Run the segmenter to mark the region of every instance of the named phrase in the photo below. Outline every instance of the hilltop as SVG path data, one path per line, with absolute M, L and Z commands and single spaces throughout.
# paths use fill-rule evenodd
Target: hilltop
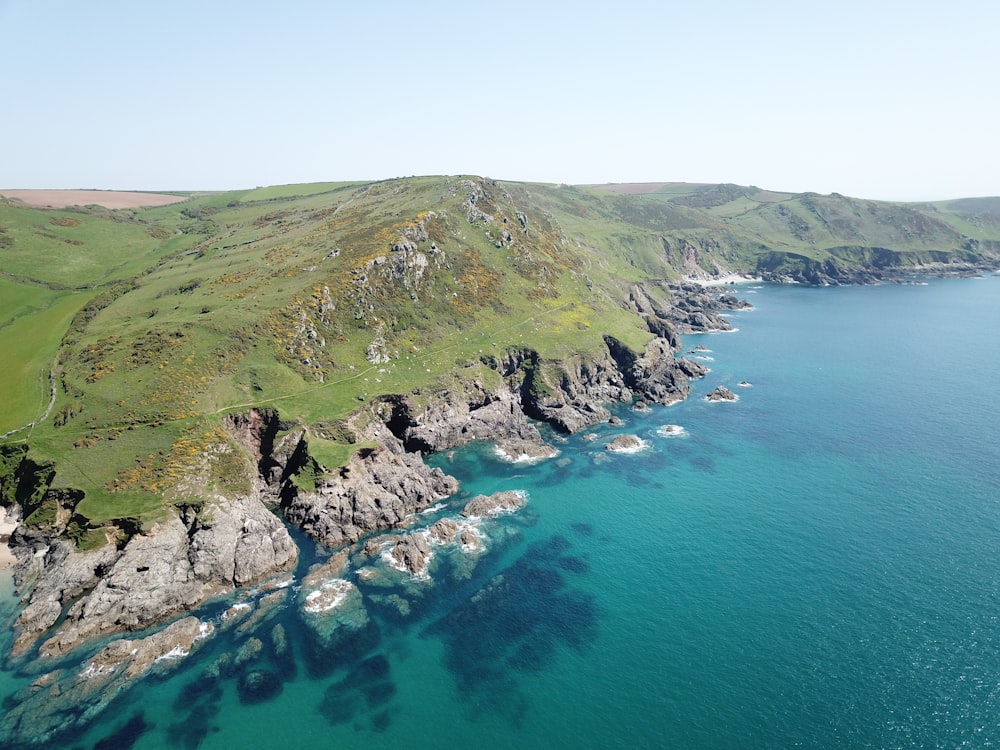
M 685 278 L 713 279 L 732 273 L 818 284 L 863 282 L 934 270 L 969 271 L 1000 266 L 1000 199 L 982 198 L 918 204 L 865 201 L 837 195 L 791 194 L 740 186 L 679 184 L 570 186 L 501 182 L 475 177 L 423 177 L 374 182 L 328 183 L 170 196 L 171 205 L 110 209 L 99 202 L 49 210 L 9 200 L 0 204 L 0 341 L 6 406 L 0 418 L 0 500 L 24 521 L 12 539 L 20 558 L 19 581 L 34 593 L 17 630 L 22 653 L 44 635 L 41 655 L 62 653 L 94 633 L 138 628 L 193 605 L 220 588 L 242 585 L 295 563 L 294 547 L 266 505 L 329 547 L 356 542 L 372 530 L 384 528 L 455 487 L 420 463 L 418 454 L 485 438 L 514 441 L 514 455 L 541 443 L 533 419 L 573 432 L 606 417 L 605 402 L 638 399 L 666 403 L 685 397 L 688 379 L 702 374 L 698 364 L 675 356 L 682 333 L 726 325 L 712 310 L 738 303 L 681 285 Z M 121 561 L 135 558 L 151 538 L 174 539 L 170 554 L 195 563 L 184 585 L 136 612 L 99 587 Z M 64 560 L 71 554 L 85 572 L 69 584 L 39 559 Z M 90 607 L 108 623 L 90 627 L 83 611 Z M 118 589 L 145 585 L 132 572 Z M 229 523 L 233 537 L 208 544 Z
M 177 442 L 197 454 L 224 413 L 266 406 L 301 424 L 336 423 L 378 397 L 451 382 L 460 370 L 490 371 L 483 362 L 512 348 L 528 347 L 546 362 L 603 352 L 607 335 L 638 351 L 654 336 L 633 299 L 636 284 L 669 308 L 667 282 L 735 273 L 819 283 L 857 281 L 944 264 L 965 267 L 994 263 L 1000 255 L 1000 199 L 969 199 L 918 205 L 857 200 L 838 195 L 790 194 L 739 186 L 668 183 L 579 187 L 513 183 L 462 177 L 427 177 L 376 182 L 293 185 L 225 193 L 189 194 L 183 202 L 155 208 L 108 210 L 96 205 L 45 211 L 13 202 L 0 206 L 1 287 L 0 336 L 6 355 L 1 377 L 9 400 L 0 423 L 10 453 L 29 448 L 34 464 L 56 468 L 51 488 L 82 491 L 81 519 L 98 522 L 149 511 L 186 467 Z M 330 428 L 316 442 L 330 466 L 346 461 L 350 447 Z M 3 499 L 15 500 L 7 481 Z

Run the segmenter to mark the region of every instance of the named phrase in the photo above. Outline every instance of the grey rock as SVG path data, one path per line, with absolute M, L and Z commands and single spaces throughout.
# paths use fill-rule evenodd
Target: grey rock
M 428 532 L 432 540 L 440 544 L 446 544 L 452 542 L 458 533 L 460 528 L 457 522 L 450 518 L 442 518 L 428 528 Z
M 469 518 L 480 518 L 491 517 L 503 513 L 516 511 L 524 505 L 525 497 L 524 493 L 513 491 L 502 491 L 489 496 L 480 495 L 475 497 L 467 503 L 462 512 L 463 516 Z
M 15 625 L 15 654 L 23 653 L 54 622 L 71 601 L 62 624 L 39 648 L 41 658 L 58 657 L 89 639 L 119 632 L 142 630 L 178 612 L 191 609 L 209 597 L 264 578 L 293 566 L 299 553 L 283 524 L 254 497 L 239 497 L 232 501 L 218 496 L 206 504 L 201 514 L 186 521 L 178 517 L 169 518 L 132 537 L 121 551 L 112 545 L 90 552 L 75 552 L 66 542 L 54 542 L 45 556 L 45 564 Z
M 713 402 L 724 401 L 736 401 L 738 398 L 736 394 L 724 386 L 719 386 L 707 394 L 706 399 Z
M 431 555 L 431 551 L 427 532 L 417 532 L 402 537 L 391 547 L 390 554 L 397 566 L 408 571 L 414 575 L 421 576 L 426 575 L 427 568 Z
M 605 445 L 605 449 L 614 452 L 629 452 L 638 450 L 642 448 L 644 444 L 642 440 L 636 436 L 627 434 L 618 436 Z
M 298 492 L 285 509 L 286 517 L 318 541 L 330 547 L 336 548 L 356 541 L 369 532 L 397 526 L 410 515 L 457 491 L 458 481 L 439 470 L 428 467 L 417 454 L 394 453 L 385 447 L 355 453 L 347 465 L 335 474 L 324 478 L 313 492 Z

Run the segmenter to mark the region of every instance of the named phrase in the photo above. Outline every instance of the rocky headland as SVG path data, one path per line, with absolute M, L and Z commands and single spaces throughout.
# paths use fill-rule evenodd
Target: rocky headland
M 7 664 L 41 676 L 38 688 L 4 724 L 15 735 L 38 715 L 53 723 L 67 708 L 61 696 L 96 703 L 128 681 L 147 672 L 146 657 L 133 659 L 134 665 L 110 666 L 128 648 L 151 654 L 152 663 L 166 654 L 184 655 L 192 649 L 197 618 L 180 619 L 159 634 L 116 642 L 94 657 L 95 667 L 83 689 L 80 676 L 55 667 L 64 657 L 117 634 L 143 631 L 192 611 L 213 597 L 236 591 L 294 569 L 300 553 L 288 527 L 296 527 L 326 548 L 378 551 L 390 566 L 418 577 L 426 574 L 435 546 L 457 544 L 474 559 L 484 547 L 475 525 L 500 513 L 515 512 L 526 500 L 520 492 L 504 492 L 468 501 L 459 515 L 394 538 L 374 535 L 413 523 L 416 515 L 459 491 L 457 480 L 423 462 L 423 454 L 448 450 L 476 440 L 492 441 L 509 460 L 540 461 L 559 452 L 543 441 L 537 425 L 542 421 L 558 432 L 574 433 L 611 419 L 608 403 L 670 404 L 688 397 L 691 381 L 707 372 L 701 363 L 678 356 L 681 332 L 728 328 L 716 309 L 743 305 L 727 295 L 686 284 L 675 289 L 676 306 L 666 307 L 636 285 L 626 305 L 642 318 L 654 337 L 639 351 L 608 335 L 600 352 L 551 361 L 522 346 L 482 360 L 494 373 L 489 385 L 480 377 L 456 377 L 448 387 L 375 398 L 337 429 L 359 447 L 341 467 L 322 466 L 309 451 L 310 429 L 284 421 L 274 410 L 254 409 L 227 418 L 226 431 L 250 456 L 256 468 L 245 492 L 199 496 L 199 476 L 190 476 L 175 503 L 177 512 L 147 526 L 121 524 L 110 531 L 107 543 L 81 550 L 65 537 L 78 495 L 52 490 L 45 496 L 57 503 L 56 522 L 40 529 L 21 523 L 10 536 L 22 606 L 14 624 L 14 644 Z M 341 577 L 339 560 L 304 579 L 300 607 L 320 650 L 349 632 L 362 633 L 368 622 L 355 585 Z M 248 613 L 235 609 L 224 622 L 228 627 Z M 622 435 L 609 450 L 633 450 Z M 255 675 L 245 688 L 250 691 L 265 677 Z

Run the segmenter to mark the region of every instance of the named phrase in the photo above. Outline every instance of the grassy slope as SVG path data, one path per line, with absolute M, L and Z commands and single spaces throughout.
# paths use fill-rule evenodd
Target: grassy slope
M 39 310 L 21 314 L 12 322 L 0 329 L 0 350 L 5 354 L 0 361 L 0 383 L 4 384 L 4 407 L 0 417 L 0 434 L 27 424 L 43 413 L 50 400 L 49 375 L 63 334 L 73 317 L 86 301 L 87 295 L 80 293 L 63 293 L 56 296 L 49 305 Z
M 809 194 L 793 195 L 736 186 L 668 186 L 656 193 L 626 196 L 600 189 L 431 177 L 371 183 L 325 183 L 193 195 L 187 203 L 139 211 L 46 211 L 0 206 L 1 250 L 0 340 L 14 355 L 0 372 L 0 385 L 15 396 L 2 421 L 15 427 L 37 417 L 47 402 L 46 370 L 59 351 L 60 388 L 53 415 L 30 434 L 32 457 L 58 467 L 53 486 L 80 489 L 87 494 L 77 510 L 96 524 L 129 514 L 153 519 L 178 497 L 179 478 L 208 468 L 206 481 L 224 483 L 235 468 L 208 451 L 228 440 L 219 427 L 222 413 L 264 404 L 306 424 L 343 419 L 367 399 L 467 377 L 496 378 L 479 360 L 510 346 L 531 346 L 550 360 L 599 349 L 608 333 L 638 348 L 650 337 L 639 321 L 621 307 L 628 285 L 642 280 L 680 277 L 693 261 L 710 270 L 751 270 L 776 251 L 820 260 L 877 246 L 920 256 L 931 250 L 960 251 L 969 239 L 1000 240 L 1000 220 L 944 204 L 916 207 Z M 352 447 L 314 435 L 315 448 L 329 466 L 345 460 Z M 73 310 L 101 294 L 105 304 L 71 323 Z M 372 346 L 389 358 L 374 365 L 367 355 Z M 29 327 L 40 334 L 27 339 L 20 330 Z

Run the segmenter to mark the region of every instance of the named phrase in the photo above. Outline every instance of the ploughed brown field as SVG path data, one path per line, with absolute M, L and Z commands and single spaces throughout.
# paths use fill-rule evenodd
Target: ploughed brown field
M 86 190 L 0 190 L 0 195 L 11 200 L 31 207 L 44 208 L 65 208 L 71 206 L 97 205 L 111 209 L 133 208 L 161 206 L 188 200 L 187 196 L 153 193 L 122 191 Z

